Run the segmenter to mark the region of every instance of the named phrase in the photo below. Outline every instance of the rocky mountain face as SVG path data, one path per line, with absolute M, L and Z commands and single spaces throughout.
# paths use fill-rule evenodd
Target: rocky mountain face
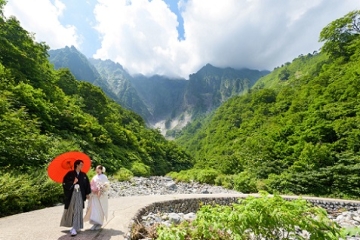
M 148 123 L 152 121 L 153 117 L 146 104 L 143 100 L 139 95 L 137 89 L 133 86 L 132 82 L 132 78 L 124 69 L 121 65 L 110 60 L 89 59 L 90 64 L 92 64 L 95 68 L 101 77 L 102 81 L 108 85 L 112 92 L 116 97 L 116 101 L 126 108 L 132 110 L 142 116 Z
M 163 76 L 156 75 L 151 77 L 140 75 L 131 76 L 121 65 L 110 60 L 88 59 L 73 46 L 57 50 L 53 50 L 49 51 L 49 58 L 56 68 L 69 68 L 70 70 L 77 79 L 88 81 L 100 87 L 111 97 L 123 106 L 141 115 L 149 125 L 160 129 L 165 136 L 168 130 L 180 129 L 193 119 L 210 112 L 218 107 L 229 98 L 243 93 L 250 89 L 257 80 L 268 73 L 268 71 L 262 71 L 246 69 L 219 68 L 208 64 L 195 73 L 190 75 L 188 80 L 184 79 L 173 79 Z

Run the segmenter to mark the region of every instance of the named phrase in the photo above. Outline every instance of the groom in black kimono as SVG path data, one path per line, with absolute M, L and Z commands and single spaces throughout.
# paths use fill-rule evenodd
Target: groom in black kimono
M 63 186 L 65 198 L 64 197 L 65 210 L 68 210 L 73 196 L 74 188 L 76 189 L 78 187 L 75 185 L 79 185 L 79 189 L 81 193 L 81 195 L 82 209 L 74 209 L 74 213 L 78 212 L 82 212 L 83 207 L 84 209 L 86 199 L 88 199 L 91 192 L 90 183 L 86 173 L 82 172 L 81 170 L 83 166 L 83 160 L 76 160 L 74 163 L 74 170 L 69 171 L 63 178 Z M 78 233 L 75 231 L 79 230 L 79 226 L 75 227 L 76 221 L 75 219 L 71 219 L 73 222 L 72 228 L 70 232 L 73 237 Z M 80 222 L 82 223 L 82 216 L 81 216 Z M 69 225 L 65 224 L 63 225 Z M 64 221 L 67 222 L 69 221 Z

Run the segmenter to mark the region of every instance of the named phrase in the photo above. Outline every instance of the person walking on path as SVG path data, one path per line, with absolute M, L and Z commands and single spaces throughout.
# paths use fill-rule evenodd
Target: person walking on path
M 79 230 L 83 228 L 83 210 L 85 205 L 84 202 L 88 199 L 91 192 L 90 183 L 86 173 L 82 172 L 83 162 L 82 160 L 76 160 L 74 163 L 74 170 L 69 171 L 64 177 L 62 185 L 63 187 L 65 197 L 64 200 L 64 212 L 61 221 L 60 226 L 67 227 L 72 227 L 70 231 L 71 236 L 75 236 Z
M 104 222 L 104 217 L 107 221 L 108 213 L 108 190 L 110 186 L 107 176 L 104 173 L 106 168 L 99 164 L 96 168 L 96 175 L 92 179 L 90 184 L 92 193 L 91 192 L 90 198 L 88 202 L 88 207 L 87 212 L 84 218 L 84 221 L 89 221 L 92 225 L 91 230 L 99 230 Z

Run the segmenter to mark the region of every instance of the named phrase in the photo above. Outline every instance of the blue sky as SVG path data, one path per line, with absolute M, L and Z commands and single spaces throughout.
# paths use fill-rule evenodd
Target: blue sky
M 275 67 L 293 59 L 299 55 L 318 50 L 322 46 L 318 41 L 320 30 L 332 21 L 344 15 L 350 11 L 360 9 L 360 1 L 356 0 L 219 0 L 32 0 L 9 0 L 4 12 L 6 16 L 15 15 L 25 29 L 35 33 L 36 40 L 45 42 L 53 49 L 73 45 L 89 57 L 109 59 L 119 63 L 132 74 L 141 73 L 147 75 L 159 74 L 174 77 L 186 77 L 208 63 L 221 67 L 264 69 L 271 70 Z

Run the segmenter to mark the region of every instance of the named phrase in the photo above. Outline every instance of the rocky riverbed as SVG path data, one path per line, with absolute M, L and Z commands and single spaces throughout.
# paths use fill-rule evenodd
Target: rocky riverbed
M 231 190 L 218 186 L 214 186 L 206 184 L 201 184 L 196 182 L 186 183 L 180 182 L 176 182 L 172 179 L 168 177 L 163 177 L 155 176 L 147 178 L 141 177 L 135 177 L 128 181 L 121 182 L 113 181 L 111 182 L 111 186 L 109 192 L 109 198 L 123 197 L 128 196 L 155 195 L 180 194 L 205 194 L 228 193 L 239 193 L 239 192 Z

